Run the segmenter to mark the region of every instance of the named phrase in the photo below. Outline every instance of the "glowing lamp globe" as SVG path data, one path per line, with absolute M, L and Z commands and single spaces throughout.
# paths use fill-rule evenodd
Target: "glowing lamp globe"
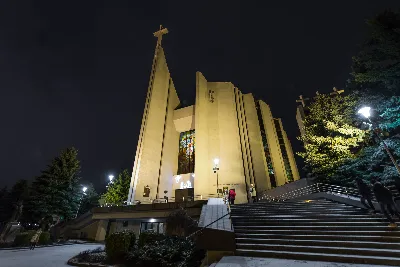
M 371 108 L 369 107 L 364 107 L 360 109 L 359 108 L 358 113 L 362 115 L 366 118 L 369 118 L 371 115 L 370 110 L 371 112 Z

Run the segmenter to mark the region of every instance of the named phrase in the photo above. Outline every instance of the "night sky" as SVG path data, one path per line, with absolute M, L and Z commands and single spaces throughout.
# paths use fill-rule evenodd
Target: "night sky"
M 79 151 L 83 180 L 92 182 L 99 190 L 103 190 L 109 173 L 117 173 L 124 168 L 132 169 L 156 40 L 152 35 L 162 23 L 170 32 L 163 40 L 168 65 L 180 98 L 184 104 L 195 104 L 195 71 L 201 71 L 209 81 L 231 81 L 244 93 L 250 92 L 270 105 L 274 116 L 280 117 L 296 152 L 302 147 L 296 138 L 299 134 L 295 118 L 296 100 L 300 94 L 314 95 L 315 91 L 330 92 L 333 86 L 342 88 L 349 76 L 351 61 L 366 34 L 365 20 L 386 8 L 400 7 L 400 1 L 233 1 L 134 1 L 130 0 L 108 1 L 29 1 L 1 0 L 0 5 L 0 115 L 1 122 L 0 141 L 0 186 L 11 185 L 18 179 L 32 180 L 61 149 L 74 145 Z

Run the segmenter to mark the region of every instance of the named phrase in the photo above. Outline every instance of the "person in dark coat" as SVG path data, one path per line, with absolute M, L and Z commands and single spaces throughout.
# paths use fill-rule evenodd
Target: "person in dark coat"
M 355 181 L 359 191 L 360 197 L 361 195 L 360 200 L 361 202 L 368 210 L 371 209 L 375 212 L 375 209 L 373 204 L 372 201 L 373 196 L 370 187 L 360 178 L 356 178 Z M 367 200 L 368 204 L 366 202 Z
M 375 178 L 371 178 L 371 182 L 373 185 L 373 191 L 382 211 L 386 217 L 390 222 L 389 226 L 392 227 L 397 227 L 396 223 L 388 212 L 388 211 L 393 214 L 393 213 L 399 218 L 400 218 L 400 214 L 394 202 L 392 192 L 382 184 Z

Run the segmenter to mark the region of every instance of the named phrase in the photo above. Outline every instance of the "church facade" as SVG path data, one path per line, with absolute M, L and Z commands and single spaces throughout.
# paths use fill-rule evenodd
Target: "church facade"
M 268 105 L 261 100 L 256 100 L 252 94 L 243 94 L 232 82 L 209 82 L 202 73 L 196 72 L 196 97 L 194 105 L 180 108 L 180 101 L 168 68 L 164 51 L 161 45 L 161 37 L 168 30 L 162 29 L 154 35 L 158 38 L 150 80 L 135 158 L 129 194 L 128 203 L 138 200 L 144 203 L 167 196 L 170 201 L 174 201 L 176 189 L 194 188 L 194 200 L 215 197 L 225 189 L 234 189 L 236 193 L 236 203 L 248 202 L 248 192 L 252 183 L 258 192 L 266 190 L 300 179 L 291 145 L 287 137 L 280 119 L 274 118 Z

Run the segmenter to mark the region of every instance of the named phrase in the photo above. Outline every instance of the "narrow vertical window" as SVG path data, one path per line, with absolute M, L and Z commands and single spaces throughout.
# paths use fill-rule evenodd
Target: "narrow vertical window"
M 179 143 L 178 164 L 178 170 L 177 174 L 179 174 L 194 173 L 195 157 L 195 130 L 192 130 L 180 133 Z

